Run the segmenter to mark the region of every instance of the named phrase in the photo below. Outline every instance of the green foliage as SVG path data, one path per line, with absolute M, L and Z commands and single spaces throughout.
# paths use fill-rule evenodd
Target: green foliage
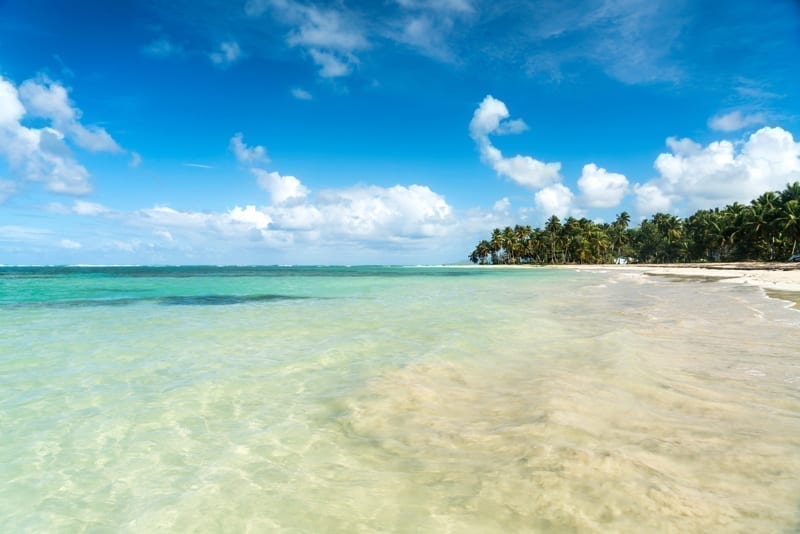
M 555 214 L 549 218 L 542 229 L 519 225 L 494 230 L 488 240 L 482 240 L 468 257 L 473 263 L 490 264 L 587 264 L 609 263 L 620 257 L 636 262 L 651 263 L 758 260 L 765 261 L 785 260 L 800 248 L 800 182 L 794 182 L 779 192 L 766 192 L 746 205 L 736 202 L 721 209 L 699 210 L 685 220 L 662 212 L 643 220 L 638 227 L 630 227 L 631 216 L 626 212 L 620 213 L 612 224 L 597 224 L 585 218 L 577 219 L 570 217 L 562 221 Z

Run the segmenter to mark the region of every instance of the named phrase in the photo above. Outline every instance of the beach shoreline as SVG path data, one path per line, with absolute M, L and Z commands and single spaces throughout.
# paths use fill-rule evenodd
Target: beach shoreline
M 737 284 L 760 288 L 766 296 L 788 302 L 790 306 L 800 310 L 800 265 L 792 263 L 776 263 L 742 262 L 740 263 L 641 264 L 560 265 L 553 268 L 592 272 L 613 272 L 635 276 L 650 276 L 676 278 L 690 280 L 704 279 L 729 284 Z

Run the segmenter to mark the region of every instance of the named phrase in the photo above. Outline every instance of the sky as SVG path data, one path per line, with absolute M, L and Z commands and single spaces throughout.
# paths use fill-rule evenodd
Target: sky
M 749 201 L 766 190 L 780 190 L 800 177 L 800 6 L 795 0 L 694 2 L 687 0 L 333 0 L 144 0 L 136 1 L 0 0 L 0 264 L 433 264 L 463 262 L 476 243 L 497 227 L 519 224 L 539 226 L 552 214 L 609 222 L 626 210 L 635 222 L 660 211 L 686 217 L 696 210 Z

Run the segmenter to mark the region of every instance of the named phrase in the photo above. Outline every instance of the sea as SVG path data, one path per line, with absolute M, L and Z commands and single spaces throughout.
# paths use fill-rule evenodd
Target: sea
M 393 267 L 0 267 L 0 532 L 418 532 L 447 533 L 572 532 L 800 532 L 800 311 L 756 288 L 700 278 L 659 277 L 629 272 L 537 268 Z

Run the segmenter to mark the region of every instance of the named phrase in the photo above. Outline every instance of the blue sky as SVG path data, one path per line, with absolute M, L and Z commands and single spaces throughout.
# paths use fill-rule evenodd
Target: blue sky
M 474 0 L 405 0 L 308 2 L 297 0 L 187 0 L 131 2 L 10 0 L 0 3 L 0 264 L 282 264 L 437 263 L 463 261 L 475 243 L 495 227 L 521 223 L 539 226 L 551 214 L 609 221 L 625 209 L 636 221 L 659 210 L 685 216 L 697 209 L 741 202 L 800 178 L 800 4 L 791 0 L 708 2 L 645 0 L 488 1 Z

